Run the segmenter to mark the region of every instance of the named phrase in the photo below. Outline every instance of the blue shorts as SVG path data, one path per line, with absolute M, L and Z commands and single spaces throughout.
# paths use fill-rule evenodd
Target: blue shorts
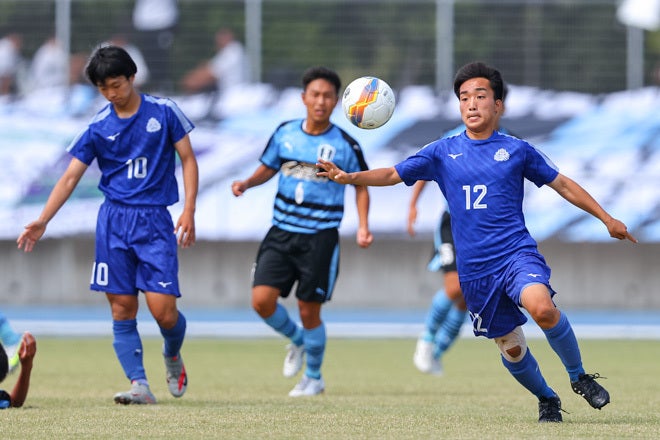
M 157 292 L 180 297 L 178 273 L 177 242 L 171 215 L 165 206 L 131 206 L 120 204 L 106 200 L 99 209 L 96 232 L 96 252 L 90 287 L 93 290 L 117 294 L 136 294 L 140 291 Z
M 473 331 L 476 336 L 484 336 L 488 338 L 496 338 L 507 334 L 527 321 L 527 317 L 522 313 L 520 298 L 522 291 L 531 284 L 543 284 L 548 288 L 550 295 L 554 297 L 555 292 L 551 287 L 549 282 L 551 270 L 541 254 L 533 252 L 525 252 L 513 256 L 503 270 L 485 277 L 460 283 L 473 325 Z

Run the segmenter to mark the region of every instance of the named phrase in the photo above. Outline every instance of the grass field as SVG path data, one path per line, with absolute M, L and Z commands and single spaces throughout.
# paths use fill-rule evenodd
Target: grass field
M 543 339 L 528 341 L 550 385 L 560 394 L 565 411 L 563 424 L 537 424 L 537 400 L 512 379 L 501 364 L 496 346 L 486 339 L 463 339 L 446 355 L 444 377 L 420 375 L 410 362 L 415 341 L 410 339 L 330 339 L 324 366 L 326 394 L 311 398 L 289 398 L 287 394 L 297 380 L 281 377 L 285 341 L 280 339 L 247 340 L 187 339 L 183 353 L 189 375 L 188 393 L 179 400 L 168 395 L 158 339 L 145 339 L 145 363 L 158 406 L 123 406 L 112 403 L 113 393 L 128 388 L 108 338 L 40 338 L 31 392 L 24 408 L 0 411 L 1 436 L 6 439 L 99 439 L 132 438 L 182 439 L 488 439 L 557 438 L 594 439 L 657 438 L 660 434 L 660 387 L 658 359 L 660 341 L 581 340 L 584 362 L 588 372 L 599 372 L 608 379 L 602 381 L 612 396 L 612 402 L 601 411 L 594 410 L 580 397 L 572 392 L 562 365 Z M 9 390 L 15 378 L 10 376 L 1 386 Z

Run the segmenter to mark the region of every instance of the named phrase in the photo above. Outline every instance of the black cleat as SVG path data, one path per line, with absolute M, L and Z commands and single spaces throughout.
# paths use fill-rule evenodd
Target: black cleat
M 548 397 L 550 398 L 543 397 L 539 398 L 539 423 L 552 422 L 562 422 L 561 407 L 561 402 L 558 396 Z
M 610 402 L 610 397 L 608 392 L 599 384 L 594 380 L 603 377 L 597 373 L 595 374 L 581 374 L 577 382 L 571 382 L 572 389 L 577 394 L 582 395 L 592 407 L 599 410 Z

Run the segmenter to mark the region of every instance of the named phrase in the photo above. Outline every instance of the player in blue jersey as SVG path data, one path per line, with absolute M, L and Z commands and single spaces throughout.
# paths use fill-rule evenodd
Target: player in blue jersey
M 17 241 L 18 247 L 30 251 L 45 232 L 46 226 L 69 197 L 89 165 L 96 159 L 102 175 L 98 186 L 106 198 L 98 213 L 96 236 L 96 253 L 90 289 L 105 292 L 110 305 L 113 322 L 113 347 L 126 376 L 131 382 L 131 390 L 114 395 L 115 402 L 123 404 L 149 404 L 157 402 L 150 390 L 143 363 L 142 342 L 137 328 L 138 292 L 144 292 L 147 305 L 164 338 L 163 353 L 169 392 L 176 397 L 183 396 L 187 386 L 187 374 L 180 353 L 186 331 L 186 319 L 176 306 L 179 296 L 177 245 L 188 247 L 195 243 L 194 213 L 198 188 L 198 167 L 188 134 L 194 127 L 173 101 L 139 93 L 134 86 L 136 65 L 125 50 L 116 46 L 104 46 L 97 49 L 91 57 L 85 71 L 89 80 L 109 102 L 71 143 L 67 151 L 73 156 L 67 169 L 54 187 L 38 220 L 27 225 Z M 185 197 L 183 210 L 175 226 L 167 207 L 180 199 L 175 175 L 175 163 L 177 153 L 181 162 Z
M 357 171 L 368 169 L 358 143 L 329 119 L 338 101 L 341 84 L 339 76 L 332 70 L 322 67 L 313 67 L 304 72 L 302 99 L 307 110 L 306 118 L 284 122 L 275 130 L 260 158 L 261 164 L 249 178 L 231 183 L 233 194 L 240 197 L 248 189 L 266 182 L 279 172 L 278 188 L 274 203 L 272 226 L 260 246 L 254 267 L 252 297 L 252 306 L 262 319 L 276 331 L 291 340 L 282 370 L 285 377 L 294 377 L 302 367 L 303 359 L 306 354 L 306 368 L 302 379 L 288 394 L 293 397 L 316 395 L 324 391 L 325 385 L 321 370 L 326 344 L 326 329 L 321 317 L 321 305 L 332 298 L 339 267 L 339 244 L 338 229 L 344 213 L 344 186 L 317 175 L 316 161 L 320 157 L 339 163 L 348 170 Z M 367 248 L 373 239 L 368 227 L 369 194 L 365 186 L 357 185 L 355 189 L 358 216 L 357 243 L 360 247 Z M 278 299 L 287 297 L 297 281 L 296 294 L 302 327 L 295 323 Z
M 467 313 L 467 307 L 461 291 L 457 269 L 454 241 L 451 229 L 451 217 L 449 211 L 445 210 L 442 214 L 434 235 L 434 253 L 427 267 L 430 271 L 443 270 L 443 289 L 439 289 L 434 295 L 424 323 L 425 327 L 417 342 L 413 358 L 413 362 L 417 369 L 424 373 L 435 375 L 443 375 L 441 359 L 444 354 L 453 344 L 458 337 L 462 326 L 466 319 Z M 428 181 L 419 181 L 414 184 L 409 206 L 408 227 L 409 235 L 415 236 L 414 224 L 417 218 L 417 202 Z M 444 137 L 457 135 L 465 130 L 466 126 L 462 124 L 446 133 Z M 502 117 L 508 89 L 504 83 L 502 98 L 502 109 L 498 114 L 498 120 Z M 496 128 L 502 133 L 510 134 L 505 128 L 501 128 L 498 123 Z
M 30 385 L 30 381 L 34 358 L 36 354 L 36 340 L 30 332 L 26 332 L 21 336 L 17 353 L 20 366 L 20 371 L 17 379 L 11 392 L 9 393 L 0 389 L 0 409 L 4 409 L 12 407 L 17 408 L 22 406 L 26 399 Z M 8 373 L 8 357 L 4 347 L 0 343 L 0 383 L 5 379 Z
M 496 131 L 498 115 L 502 110 L 503 82 L 499 71 L 482 63 L 471 63 L 462 67 L 455 77 L 454 88 L 466 130 L 459 135 L 431 142 L 412 156 L 392 167 L 359 172 L 347 173 L 331 162 L 321 159 L 318 165 L 324 170 L 318 174 L 344 184 L 385 186 L 403 182 L 410 186 L 419 180 L 436 181 L 447 201 L 452 217 L 452 230 L 456 246 L 458 271 L 462 290 L 472 321 L 474 335 L 492 338 L 501 350 L 503 364 L 515 379 L 539 399 L 539 422 L 562 422 L 560 398 L 546 382 L 526 343 L 522 328 L 527 319 L 520 309 L 524 308 L 543 331 L 550 345 L 565 366 L 573 390 L 584 397 L 593 408 L 600 409 L 610 401 L 609 393 L 595 380 L 600 375 L 585 373 L 577 340 L 565 314 L 556 307 L 552 299 L 555 293 L 550 284 L 550 270 L 525 225 L 522 207 L 525 178 L 539 186 L 548 185 L 566 200 L 602 221 L 613 238 L 636 241 L 624 224 L 607 213 L 589 193 L 571 179 L 563 175 L 545 155 L 525 141 Z

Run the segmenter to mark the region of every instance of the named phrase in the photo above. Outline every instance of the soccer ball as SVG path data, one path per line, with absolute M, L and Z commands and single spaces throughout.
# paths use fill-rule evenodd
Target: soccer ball
M 342 103 L 342 107 L 345 115 L 352 124 L 363 129 L 373 129 L 383 126 L 391 117 L 395 108 L 395 97 L 393 92 L 389 85 L 384 81 L 375 77 L 366 76 L 355 79 L 347 86 L 343 94 Z

